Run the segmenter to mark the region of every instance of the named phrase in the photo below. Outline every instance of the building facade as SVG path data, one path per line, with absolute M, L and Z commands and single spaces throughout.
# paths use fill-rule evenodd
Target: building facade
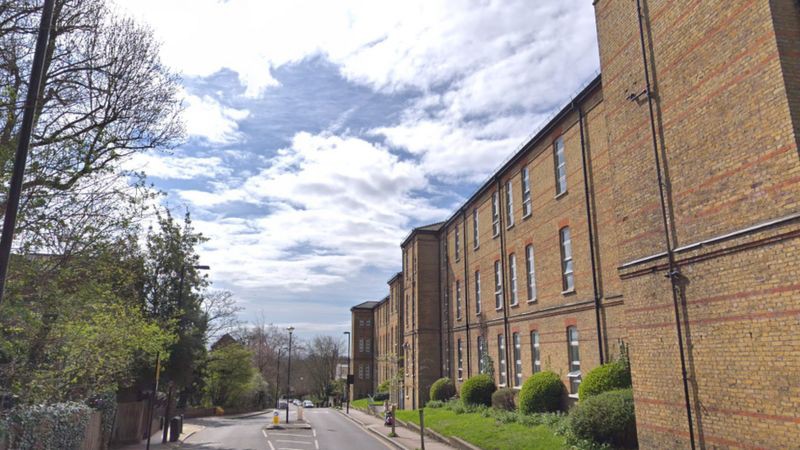
M 375 392 L 376 385 L 375 380 L 375 362 L 374 341 L 375 319 L 374 310 L 380 302 L 374 301 L 367 301 L 351 308 L 352 323 L 351 336 L 351 346 L 353 383 L 350 387 L 350 399 L 356 399 L 363 398 Z
M 792 448 L 800 434 L 800 283 L 800 149 L 800 2 L 787 0 L 669 2 L 665 0 L 594 1 L 602 74 L 592 81 L 443 223 L 414 229 L 401 246 L 403 265 L 401 314 L 404 379 L 402 396 L 408 409 L 425 403 L 431 382 L 442 376 L 451 377 L 459 388 L 464 379 L 492 368 L 497 385 L 517 388 L 537 370 L 558 372 L 572 397 L 586 372 L 615 356 L 622 341 L 630 350 L 640 448 Z

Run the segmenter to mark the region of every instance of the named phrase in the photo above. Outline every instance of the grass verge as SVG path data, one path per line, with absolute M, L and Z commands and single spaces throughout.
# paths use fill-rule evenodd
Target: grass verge
M 565 438 L 557 435 L 547 425 L 535 425 L 531 426 L 518 423 L 506 423 L 491 415 L 486 415 L 479 412 L 467 412 L 459 413 L 446 408 L 425 408 L 425 426 L 445 436 L 455 436 L 484 449 L 498 449 L 545 450 L 567 448 Z M 398 419 L 419 425 L 419 410 L 397 410 Z

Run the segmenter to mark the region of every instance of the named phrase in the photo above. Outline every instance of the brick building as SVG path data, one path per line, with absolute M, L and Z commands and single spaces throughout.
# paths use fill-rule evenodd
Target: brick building
M 351 308 L 352 322 L 351 338 L 352 342 L 351 350 L 352 354 L 352 371 L 354 379 L 350 394 L 352 399 L 363 398 L 375 392 L 376 385 L 375 380 L 375 358 L 374 345 L 375 327 L 374 310 L 380 302 L 374 301 L 367 301 Z
M 460 382 L 492 365 L 497 384 L 516 387 L 538 369 L 558 372 L 572 394 L 587 371 L 614 356 L 620 339 L 630 346 L 640 448 L 792 448 L 800 434 L 800 286 L 797 281 L 800 268 L 800 4 L 793 0 L 669 2 L 665 0 L 629 1 L 594 0 L 602 74 L 592 81 L 443 223 L 415 229 L 402 244 L 403 324 L 404 407 L 413 409 L 425 403 L 430 383 L 442 375 Z

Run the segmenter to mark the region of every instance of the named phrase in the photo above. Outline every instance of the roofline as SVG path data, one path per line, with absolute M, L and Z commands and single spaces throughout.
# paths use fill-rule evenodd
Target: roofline
M 443 227 L 447 225 L 448 221 L 442 221 L 412 229 L 405 239 L 401 242 L 401 247 L 403 247 L 417 234 L 438 234 Z M 433 226 L 440 226 L 439 230 L 428 230 L 423 228 L 432 227 Z
M 602 86 L 602 74 L 599 74 L 593 79 L 567 103 L 563 106 L 561 110 L 549 121 L 526 143 L 510 158 L 483 184 L 445 221 L 442 228 L 446 228 L 456 220 L 458 216 L 466 212 L 466 206 L 473 202 L 491 187 L 490 186 L 497 182 L 500 174 L 504 172 L 517 163 L 523 155 L 536 145 L 553 130 L 558 123 L 564 120 L 567 115 L 575 110 L 575 103 L 580 103 L 587 99 L 593 91 Z
M 390 284 L 395 280 L 399 278 L 402 278 L 402 271 L 400 271 L 393 275 L 387 282 L 387 284 Z

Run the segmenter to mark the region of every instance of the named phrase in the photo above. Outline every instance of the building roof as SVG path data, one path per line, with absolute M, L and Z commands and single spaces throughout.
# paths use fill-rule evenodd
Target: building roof
M 387 282 L 387 284 L 390 284 L 397 279 L 403 278 L 402 277 L 402 271 L 398 272 L 390 278 Z
M 371 310 L 375 308 L 380 302 L 378 301 L 365 301 L 351 308 L 351 311 L 357 309 L 366 309 Z
M 419 233 L 438 233 L 446 223 L 443 221 L 427 225 L 414 228 L 403 241 L 401 244 L 401 247 L 405 246 L 411 238 L 415 235 Z

